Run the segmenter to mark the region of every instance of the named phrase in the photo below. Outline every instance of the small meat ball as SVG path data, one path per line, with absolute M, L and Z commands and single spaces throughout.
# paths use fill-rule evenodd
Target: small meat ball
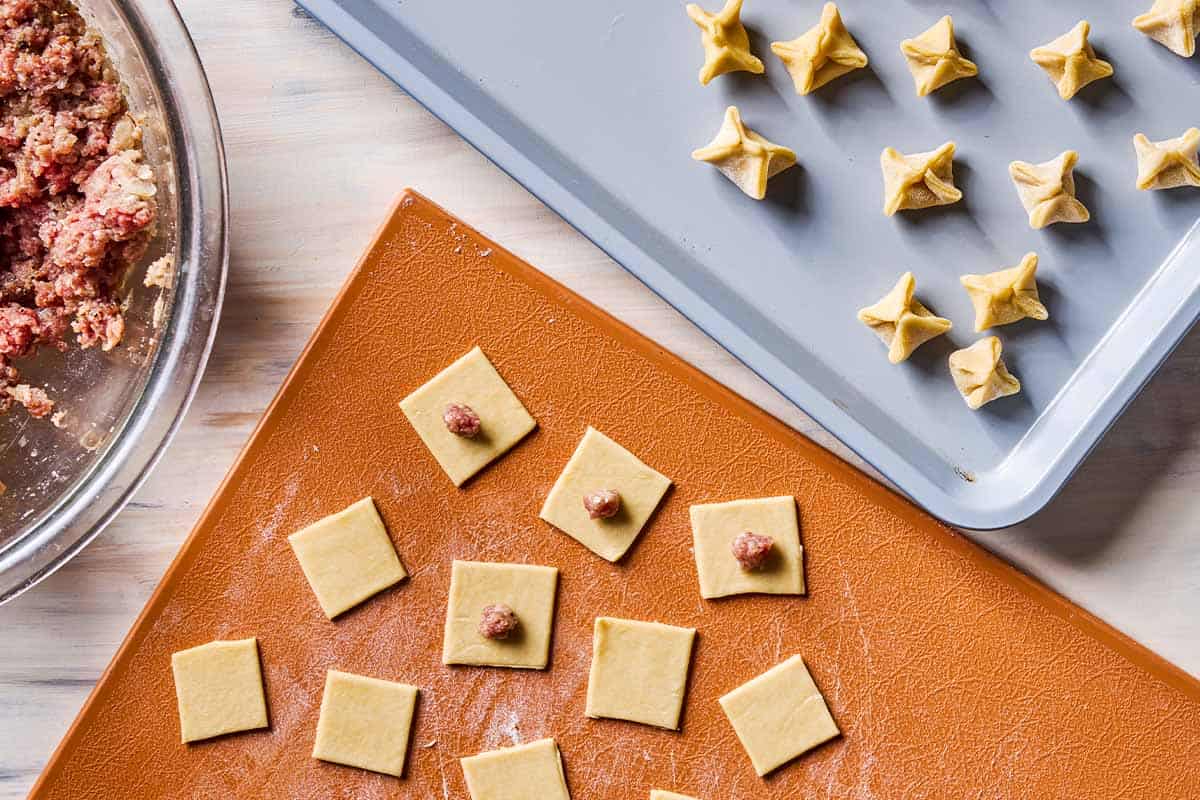
M 504 604 L 490 604 L 483 609 L 478 629 L 480 634 L 487 639 L 498 640 L 506 639 L 518 626 L 519 620 L 512 608 Z
M 448 430 L 455 435 L 467 438 L 473 438 L 479 433 L 481 426 L 480 418 L 470 406 L 462 403 L 450 403 L 446 408 L 443 414 L 443 420 Z
M 583 504 L 591 519 L 607 519 L 616 515 L 620 508 L 621 498 L 617 491 L 610 489 L 597 490 L 584 495 Z
M 743 569 L 749 571 L 760 569 L 770 557 L 775 541 L 770 537 L 760 535 L 747 531 L 738 535 L 732 542 L 731 549 L 733 555 L 738 561 Z

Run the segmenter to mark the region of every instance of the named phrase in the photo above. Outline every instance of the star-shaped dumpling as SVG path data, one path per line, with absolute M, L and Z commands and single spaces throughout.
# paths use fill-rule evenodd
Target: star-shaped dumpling
M 888 361 L 894 364 L 904 361 L 922 344 L 950 330 L 953 324 L 948 320 L 938 317 L 914 298 L 915 278 L 911 272 L 907 272 L 900 277 L 894 288 L 877 303 L 858 312 L 858 319 L 872 329 L 889 348 Z
M 1041 47 L 1035 48 L 1030 54 L 1031 59 L 1046 71 L 1056 85 L 1061 98 L 1068 101 L 1081 89 L 1092 82 L 1113 75 L 1114 70 L 1111 64 L 1098 58 L 1089 41 L 1090 25 L 1087 21 L 1080 21 L 1071 31 Z
M 901 42 L 901 50 L 915 81 L 917 95 L 923 97 L 956 80 L 977 75 L 978 69 L 976 64 L 962 56 L 956 44 L 952 18 L 948 14 L 917 37 Z
M 1157 142 L 1150 141 L 1144 134 L 1138 133 L 1133 139 L 1138 168 L 1137 188 L 1143 190 L 1169 189 L 1184 186 L 1200 186 L 1200 164 L 1197 159 L 1200 146 L 1200 129 L 1191 128 L 1178 138 Z
M 956 149 L 955 142 L 948 142 L 934 151 L 905 155 L 889 147 L 884 150 L 880 158 L 884 183 L 884 213 L 890 217 L 901 210 L 918 209 L 952 204 L 962 199 L 962 192 L 954 185 L 953 170 L 953 159 Z
M 964 275 L 960 279 L 969 296 L 975 311 L 975 331 L 982 331 L 988 328 L 1012 323 L 1028 317 L 1038 320 L 1048 320 L 1048 311 L 1040 301 L 1036 280 L 1038 257 L 1033 253 L 1027 253 L 1016 267 L 982 275 Z
M 711 163 L 742 190 L 746 194 L 756 199 L 764 199 L 768 179 L 796 164 L 796 157 L 794 151 L 770 141 L 744 126 L 737 108 L 731 105 L 726 111 L 722 126 L 711 143 L 692 152 L 693 159 Z
M 692 3 L 686 6 L 686 13 L 701 30 L 705 61 L 699 72 L 700 83 L 705 86 L 716 76 L 735 71 L 746 71 L 756 74 L 762 74 L 765 68 L 761 60 L 754 56 L 750 50 L 749 37 L 740 19 L 743 0 L 727 0 L 721 11 L 713 14 Z
M 1073 171 L 1078 159 L 1078 153 L 1068 149 L 1053 160 L 1039 164 L 1015 161 L 1010 164 L 1009 171 L 1024 207 L 1028 213 L 1031 227 L 1037 230 L 1056 223 L 1084 223 L 1090 219 L 1089 210 L 1076 198 Z
M 846 28 L 836 5 L 830 1 L 824 5 L 819 23 L 794 40 L 771 43 L 771 49 L 783 62 L 793 80 L 797 94 L 805 95 L 837 78 L 867 65 L 868 59 Z
M 1192 57 L 1196 50 L 1196 38 L 1200 31 L 1200 0 L 1155 0 L 1150 10 L 1134 19 L 1132 23 L 1135 28 L 1179 55 L 1185 57 Z
M 954 382 L 970 409 L 975 410 L 996 399 L 1018 393 L 1021 388 L 1020 382 L 1007 369 L 1001 357 L 1002 346 L 998 337 L 993 336 L 982 339 L 969 347 L 953 352 L 949 358 L 949 366 Z

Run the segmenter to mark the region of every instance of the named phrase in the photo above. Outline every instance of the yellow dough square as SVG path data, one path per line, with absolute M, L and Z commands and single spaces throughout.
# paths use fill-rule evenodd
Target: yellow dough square
M 368 497 L 289 536 L 288 540 L 323 611 L 331 619 L 405 578 L 407 574 L 398 557 L 372 499 Z
M 690 515 L 701 596 L 708 599 L 747 593 L 804 595 L 803 558 L 795 499 L 790 496 L 783 496 L 690 506 Z M 760 569 L 744 570 L 731 551 L 732 540 L 745 531 L 772 538 L 774 543 L 769 559 Z
M 594 623 L 593 655 L 589 679 L 585 714 L 589 717 L 620 719 L 677 731 L 685 694 L 695 630 L 658 623 L 600 617 Z
M 757 774 L 761 776 L 840 734 L 839 730 L 801 658 L 796 655 L 720 698 L 721 705 L 751 760 Z
M 312 756 L 317 759 L 399 777 L 403 771 L 418 691 L 414 686 L 329 669 L 324 690 Z
M 478 346 L 470 351 L 400 402 L 401 409 L 431 453 L 455 485 L 460 486 L 494 460 L 505 453 L 537 426 L 535 421 Z M 471 438 L 456 435 L 447 429 L 443 416 L 447 406 L 454 403 L 465 404 L 475 411 L 481 423 L 479 434 Z
M 174 653 L 171 657 L 183 743 L 197 741 L 225 734 L 268 727 L 268 721 L 256 638 L 233 641 L 216 641 Z
M 590 426 L 548 495 L 539 516 L 572 537 L 603 558 L 615 562 L 625 554 L 671 485 L 670 480 L 645 464 L 623 447 Z M 620 511 L 609 519 L 592 519 L 583 504 L 583 496 L 598 490 L 614 490 L 620 494 Z
M 544 669 L 548 661 L 558 576 L 558 568 L 538 565 L 457 561 L 453 561 L 443 645 L 443 664 L 455 664 Z M 487 639 L 478 630 L 483 608 L 493 604 L 503 604 L 515 611 L 519 626 L 505 639 Z
M 570 800 L 563 772 L 561 756 L 554 739 L 548 738 L 517 746 L 488 752 L 460 759 L 471 800 Z
M 650 800 L 697 800 L 697 798 L 667 791 L 654 789 L 650 791 Z

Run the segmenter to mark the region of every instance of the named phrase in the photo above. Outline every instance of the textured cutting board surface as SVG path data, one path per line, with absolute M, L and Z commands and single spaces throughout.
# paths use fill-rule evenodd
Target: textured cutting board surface
M 1000 562 L 907 503 L 527 266 L 418 195 L 406 193 L 349 282 L 35 788 L 33 798 L 467 798 L 458 757 L 547 736 L 557 737 L 574 798 L 646 799 L 650 788 L 672 789 L 702 798 L 1035 798 L 1183 800 L 1200 796 L 1200 684 Z M 456 558 L 553 564 L 562 570 L 550 668 L 541 672 L 441 666 L 440 645 L 451 560 Z M 458 491 L 442 473 L 397 408 L 397 401 L 475 344 L 481 345 L 541 425 L 535 433 Z M 541 502 L 588 424 L 605 431 L 676 482 L 645 532 L 622 563 L 610 565 L 537 518 Z M 800 505 L 808 597 L 740 597 L 708 602 L 699 599 L 687 512 L 691 503 L 792 493 Z M 593 618 L 603 614 L 697 627 L 699 633 L 681 733 L 583 717 Z M 323 616 L 288 546 L 287 534 L 366 495 L 374 496 L 411 578 L 332 622 Z M 310 754 L 325 672 L 331 668 L 413 683 L 422 689 L 405 778 L 397 779 L 315 761 Z M 845 735 L 763 779 L 758 779 L 716 702 L 717 697 L 794 653 L 802 654 Z M 170 653 L 214 639 L 258 636 L 272 727 L 189 746 L 180 745 Z

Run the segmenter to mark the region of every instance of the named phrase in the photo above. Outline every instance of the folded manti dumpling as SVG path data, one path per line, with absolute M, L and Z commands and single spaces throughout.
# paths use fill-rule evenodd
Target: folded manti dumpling
M 1019 393 L 1021 386 L 1019 380 L 1010 373 L 1002 359 L 1002 345 L 998 337 L 993 336 L 982 339 L 969 347 L 953 352 L 949 358 L 949 367 L 955 384 L 970 409 L 975 410 L 997 399 Z
M 869 60 L 844 25 L 837 6 L 831 2 L 825 4 L 819 23 L 794 40 L 771 43 L 771 49 L 783 62 L 792 78 L 796 94 L 805 95 L 839 77 L 866 66 Z
M 962 199 L 962 192 L 954 185 L 953 158 L 957 148 L 954 142 L 948 142 L 936 150 L 908 155 L 901 153 L 890 147 L 885 149 L 880 157 L 884 183 L 884 214 L 892 216 L 900 210 L 918 209 L 953 204 Z
M 1143 190 L 1156 190 L 1177 188 L 1183 186 L 1200 186 L 1200 161 L 1197 156 L 1200 145 L 1200 129 L 1191 128 L 1178 138 L 1154 142 L 1141 133 L 1136 134 L 1133 140 L 1138 167 L 1137 188 Z
M 770 178 L 796 164 L 796 155 L 791 149 L 774 143 L 745 127 L 736 106 L 729 106 L 726 111 L 722 126 L 711 143 L 694 151 L 692 155 L 693 159 L 711 163 L 746 194 L 756 199 L 765 198 L 767 182 Z
M 1033 253 L 1027 253 L 1018 266 L 991 273 L 979 275 L 971 274 L 962 276 L 960 280 L 967 292 L 975 310 L 975 331 L 982 331 L 988 328 L 1012 323 L 1027 318 L 1046 320 L 1049 316 L 1047 310 L 1040 300 L 1036 280 L 1038 257 Z
M 1058 223 L 1084 223 L 1090 219 L 1090 212 L 1075 195 L 1074 168 L 1078 160 L 1078 153 L 1068 149 L 1052 160 L 1039 164 L 1015 161 L 1010 164 L 1009 171 L 1022 203 L 1029 216 L 1031 228 L 1039 229 Z
M 915 82 L 917 95 L 923 97 L 956 80 L 977 75 L 978 65 L 962 56 L 956 44 L 952 18 L 947 15 L 917 37 L 901 42 L 901 49 Z
M 911 272 L 906 272 L 900 278 L 892 290 L 875 304 L 859 311 L 858 319 L 872 329 L 889 348 L 888 359 L 893 364 L 906 360 L 918 347 L 932 339 L 947 332 L 953 327 L 949 320 L 938 317 L 915 298 L 915 278 Z

